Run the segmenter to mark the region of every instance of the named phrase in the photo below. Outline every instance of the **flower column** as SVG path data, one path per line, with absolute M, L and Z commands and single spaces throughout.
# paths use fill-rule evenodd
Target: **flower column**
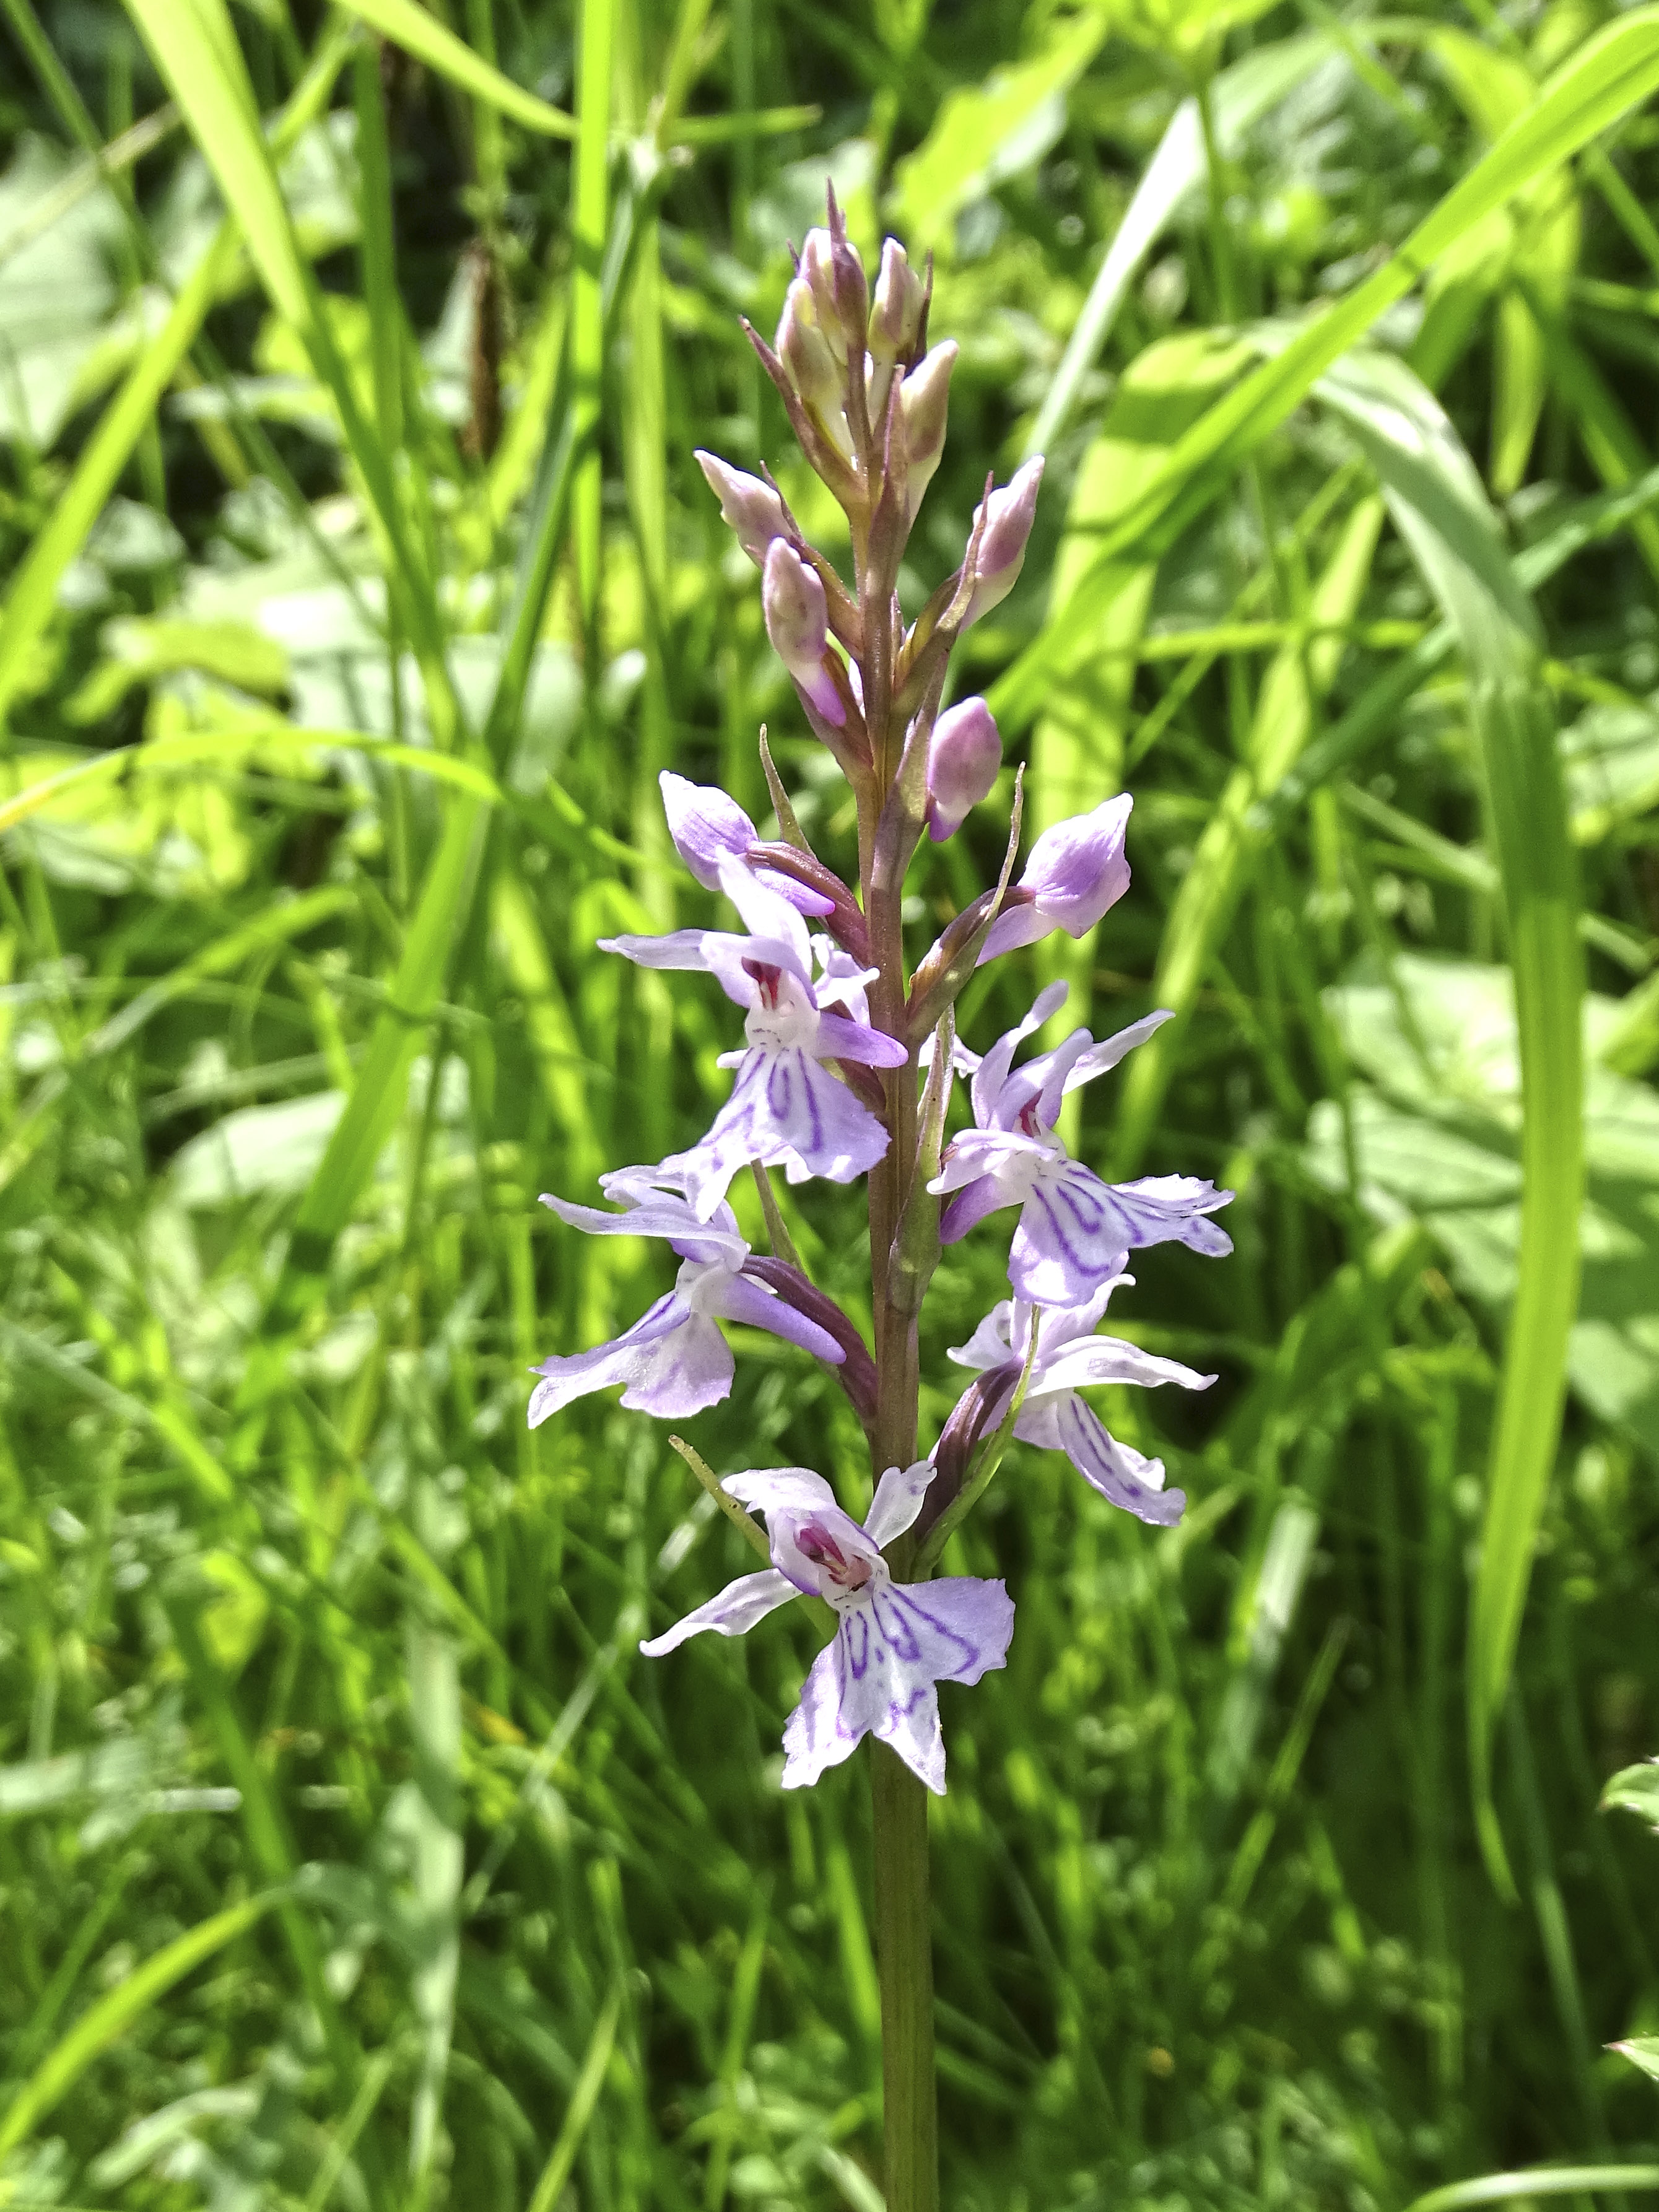
M 675 1288 L 612 1343 L 544 1362 L 532 1422 L 588 1391 L 623 1383 L 624 1406 L 680 1419 L 726 1396 L 734 1368 L 720 1322 L 763 1328 L 822 1361 L 842 1387 L 869 1439 L 874 1498 L 862 1522 L 845 1511 L 821 1472 L 796 1467 L 714 1476 L 695 1453 L 685 1456 L 769 1561 L 641 1648 L 664 1655 L 696 1634 L 742 1635 L 799 1595 L 823 1603 L 835 1626 L 784 1731 L 786 1789 L 809 1785 L 872 1735 L 874 1917 L 883 2020 L 886 2202 L 890 2212 L 936 2212 L 938 2194 L 927 1792 L 943 1792 L 946 1768 L 935 1683 L 971 1684 L 1006 1662 L 1014 1610 L 1000 1580 L 931 1576 L 950 1535 L 991 1479 L 1009 1438 L 1066 1452 L 1098 1493 L 1158 1526 L 1176 1521 L 1185 1503 L 1161 1468 L 1111 1438 L 1078 1394 L 1101 1381 L 1202 1384 L 1206 1379 L 1093 1333 L 1131 1248 L 1171 1239 L 1218 1255 L 1228 1241 L 1209 1218 L 1229 1194 L 1179 1176 L 1109 1187 L 1068 1155 L 1054 1128 L 1064 1091 L 1106 1073 L 1164 1017 L 1155 1015 L 1097 1044 L 1084 1031 L 1016 1070 L 1015 1048 L 1057 1007 L 1063 985 L 979 1060 L 955 1039 L 954 1002 L 977 964 L 1062 929 L 1080 937 L 1127 888 L 1126 796 L 1050 829 L 1011 884 L 1019 826 L 1018 797 L 1001 878 L 955 919 L 908 976 L 902 931 L 904 877 L 923 832 L 942 841 L 994 790 L 1000 740 L 982 700 L 940 711 L 950 652 L 965 626 L 1002 600 L 1020 572 L 1042 472 L 1036 461 L 980 503 L 962 562 L 906 629 L 895 588 L 910 526 L 943 447 L 953 344 L 927 348 L 929 290 L 889 240 L 872 300 L 832 198 L 828 228 L 808 234 L 773 349 L 750 332 L 809 463 L 847 513 L 854 556 L 852 589 L 801 534 L 775 485 L 698 455 L 726 521 L 760 572 L 765 623 L 809 726 L 844 771 L 856 803 L 859 867 L 854 888 L 810 849 L 762 741 L 781 841 L 767 843 L 729 795 L 663 775 L 670 836 L 694 878 L 729 901 L 744 927 L 611 939 L 607 948 L 644 966 L 704 973 L 744 1012 L 744 1047 L 721 1056 L 737 1079 L 704 1138 L 684 1152 L 602 1179 L 617 1213 L 549 1200 L 565 1224 L 586 1233 L 659 1237 L 681 1261 Z M 941 1249 L 999 1211 L 1018 1206 L 1005 1302 L 956 1356 L 979 1370 L 927 1460 L 917 1462 L 919 1312 Z M 801 1269 L 778 1217 L 768 1175 L 781 1165 L 791 1181 L 867 1179 L 874 1346 Z M 777 1249 L 752 1255 L 726 1194 L 752 1168 Z M 973 1125 L 946 1140 L 951 1082 L 970 1072 Z

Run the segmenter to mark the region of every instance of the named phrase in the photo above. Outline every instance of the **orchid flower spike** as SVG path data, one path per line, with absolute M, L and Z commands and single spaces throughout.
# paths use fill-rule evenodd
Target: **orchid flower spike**
M 1188 1389 L 1206 1389 L 1216 1380 L 1117 1338 L 1094 1334 L 1113 1289 L 1133 1278 L 1120 1274 L 1078 1307 L 1042 1310 L 1025 1395 L 1012 1433 L 1020 1441 L 1064 1452 L 1087 1482 L 1113 1504 L 1157 1526 L 1174 1526 L 1185 1511 L 1185 1493 L 1164 1488 L 1164 1466 L 1115 1439 L 1078 1393 L 1082 1388 L 1110 1382 L 1153 1386 L 1171 1382 Z M 952 1449 L 963 1455 L 999 1425 L 1030 1353 L 1032 1327 L 1039 1311 L 1025 1300 L 1000 1300 L 964 1346 L 949 1350 L 951 1359 L 981 1374 L 957 1407 L 967 1419 L 948 1421 L 934 1458 L 940 1462 Z
M 881 1551 L 914 1524 L 934 1469 L 927 1462 L 884 1473 L 862 1526 L 841 1509 L 823 1477 L 799 1467 L 731 1475 L 720 1486 L 731 1497 L 767 1516 L 774 1566 L 739 1578 L 662 1635 L 640 1644 L 646 1656 L 661 1656 L 700 1632 L 741 1635 L 799 1593 L 823 1597 L 837 1617 L 834 1638 L 817 1656 L 784 1731 L 784 1788 L 806 1787 L 847 1759 L 867 1733 L 888 1743 L 931 1790 L 944 1794 L 945 1761 L 935 1684 L 945 1680 L 971 1685 L 1005 1664 L 1015 1614 L 1004 1583 L 963 1577 L 908 1584 L 895 1583 Z
M 1109 1186 L 1070 1155 L 1054 1131 L 1063 1095 L 1108 1072 L 1171 1016 L 1159 1010 L 1098 1043 L 1082 1028 L 1054 1049 L 1011 1073 L 1013 1050 L 1063 1005 L 1068 987 L 1061 981 L 1042 991 L 1022 1024 L 1000 1039 L 973 1071 L 970 1093 L 975 1125 L 951 1139 L 930 1192 L 952 1194 L 941 1216 L 940 1239 L 953 1243 L 988 1214 L 1012 1205 L 1021 1207 L 1010 1254 L 1009 1279 L 1017 1297 L 1043 1307 L 1080 1307 L 1121 1271 L 1129 1249 L 1174 1240 L 1211 1257 L 1230 1253 L 1232 1241 L 1207 1218 L 1233 1196 L 1194 1176 L 1167 1176 Z
M 1128 889 L 1130 872 L 1124 848 L 1133 798 L 1124 794 L 1104 802 L 1088 814 L 1068 817 L 1043 832 L 1033 844 L 1018 883 L 1011 888 L 978 955 L 978 965 L 1006 951 L 1036 943 L 1059 927 L 1079 939 Z
M 683 1419 L 726 1399 L 735 1373 L 732 1354 L 715 1322 L 722 1320 L 764 1329 L 836 1365 L 845 1360 L 845 1351 L 829 1333 L 742 1271 L 750 1252 L 729 1206 L 720 1204 L 700 1221 L 684 1195 L 652 1188 L 644 1178 L 661 1176 L 654 1170 L 623 1171 L 605 1180 L 608 1194 L 623 1200 L 626 1210 L 614 1213 L 570 1204 L 548 1194 L 541 1199 L 562 1220 L 587 1234 L 663 1237 L 683 1261 L 674 1287 L 621 1336 L 580 1354 L 548 1358 L 532 1371 L 542 1376 L 529 1401 L 529 1424 L 533 1428 L 578 1397 L 623 1382 L 623 1407 L 667 1419 Z
M 679 1178 L 699 1220 L 711 1218 L 735 1177 L 751 1160 L 784 1166 L 791 1182 L 817 1176 L 843 1183 L 868 1170 L 888 1150 L 888 1132 L 824 1063 L 836 1061 L 877 1068 L 902 1066 L 908 1055 L 903 1042 L 870 1026 L 866 1012 L 845 1011 L 848 1005 L 865 1008 L 864 988 L 877 972 L 850 963 L 813 984 L 809 934 L 796 906 L 729 862 L 719 871 L 719 885 L 737 907 L 750 934 L 693 930 L 600 940 L 601 946 L 647 968 L 705 970 L 714 975 L 729 998 L 745 1008 L 746 1048 L 721 1055 L 720 1065 L 738 1069 L 734 1090 L 700 1144 L 663 1162 L 664 1171 Z

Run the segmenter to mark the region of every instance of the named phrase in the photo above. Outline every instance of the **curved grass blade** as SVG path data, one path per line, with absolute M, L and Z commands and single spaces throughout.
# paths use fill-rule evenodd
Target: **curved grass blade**
M 0 614 L 0 727 L 23 680 L 34 644 L 50 619 L 60 580 L 105 507 L 137 445 L 198 336 L 234 264 L 239 238 L 234 221 L 226 222 L 181 289 L 162 328 L 143 351 L 82 452 L 70 481 L 33 540 Z M 272 150 L 279 156 L 326 107 L 335 77 L 346 58 L 349 40 L 337 36 L 325 42 L 275 126 Z
M 994 689 L 988 702 L 1005 730 L 1029 723 L 1076 649 L 1092 636 L 1100 605 L 1114 593 L 1127 564 L 1161 556 L 1220 492 L 1239 464 L 1274 429 L 1385 308 L 1406 294 L 1458 240 L 1659 87 L 1659 9 L 1650 5 L 1602 29 L 1557 70 L 1531 107 L 1442 199 L 1385 264 L 1352 293 L 1298 330 L 1294 340 L 1215 406 L 1178 442 L 1158 477 L 1103 542 L 1073 595 Z
M 218 33 L 223 9 L 175 0 L 127 0 L 129 13 L 243 232 L 252 259 L 272 303 L 300 334 L 319 380 L 329 390 L 382 537 L 388 584 L 402 603 L 406 630 L 420 665 L 434 738 L 442 749 L 453 749 L 463 730 L 463 720 L 444 658 L 445 629 L 432 581 L 405 526 L 391 456 L 366 417 L 334 337 L 314 276 L 299 246 L 267 145 L 260 132 L 251 84 L 228 22 Z
M 1406 2212 L 1467 2212 L 1465 2209 L 1550 2196 L 1577 2195 L 1591 2191 L 1631 2190 L 1659 2191 L 1659 2165 L 1630 2165 L 1540 2168 L 1486 2176 L 1437 2189 L 1412 2201 Z
M 1188 97 L 1173 115 L 1107 250 L 1024 447 L 1024 458 L 1045 452 L 1068 419 L 1083 381 L 1100 354 L 1134 276 L 1188 195 L 1204 182 L 1206 152 L 1197 100 Z M 1231 154 L 1250 130 L 1336 48 L 1333 33 L 1321 30 L 1294 36 L 1246 56 L 1218 75 L 1210 88 L 1213 129 L 1220 149 Z
M 207 1959 L 245 1931 L 289 1895 L 286 1887 L 267 1890 L 199 1923 L 157 1952 L 83 2014 L 21 2088 L 0 2120 L 0 2158 L 27 2140 L 41 2119 L 62 2100 L 95 2058 L 130 2027 L 149 2007 Z
M 346 9 L 389 41 L 468 93 L 525 127 L 543 136 L 573 140 L 578 136 L 574 118 L 520 88 L 470 48 L 432 14 L 406 0 L 341 0 Z

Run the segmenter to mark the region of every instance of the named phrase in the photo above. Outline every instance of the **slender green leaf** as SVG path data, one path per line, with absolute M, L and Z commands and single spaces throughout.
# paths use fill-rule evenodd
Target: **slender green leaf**
M 1560 66 L 1528 110 L 1447 194 L 1382 268 L 1301 329 L 1293 340 L 1211 410 L 1174 447 L 1163 471 L 1103 543 L 1090 569 L 1065 605 L 1053 611 L 1043 631 L 988 695 L 993 710 L 1004 726 L 1023 726 L 1038 711 L 1056 673 L 1088 638 L 1127 562 L 1161 555 L 1218 495 L 1238 465 L 1277 427 L 1385 308 L 1409 290 L 1461 236 L 1649 95 L 1659 82 L 1659 7 L 1639 9 L 1596 34 Z
M 410 0 L 342 0 L 342 5 L 382 36 L 468 93 L 531 131 L 547 137 L 574 140 L 578 135 L 574 118 L 521 88 L 469 47 L 431 13 Z
M 197 1924 L 154 1954 L 83 2014 L 17 2093 L 0 2119 L 0 2157 L 27 2140 L 42 2119 L 61 2101 L 92 2063 L 183 1978 L 246 1930 L 289 1895 L 285 1887 L 266 1890 Z

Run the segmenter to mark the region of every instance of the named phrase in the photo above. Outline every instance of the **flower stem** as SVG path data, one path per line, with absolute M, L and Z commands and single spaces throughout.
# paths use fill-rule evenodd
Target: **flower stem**
M 937 2212 L 939 2201 L 927 1790 L 887 1745 L 873 1741 L 871 1746 L 874 1843 L 874 1929 L 881 2002 L 884 2081 L 884 2190 L 887 2212 Z

